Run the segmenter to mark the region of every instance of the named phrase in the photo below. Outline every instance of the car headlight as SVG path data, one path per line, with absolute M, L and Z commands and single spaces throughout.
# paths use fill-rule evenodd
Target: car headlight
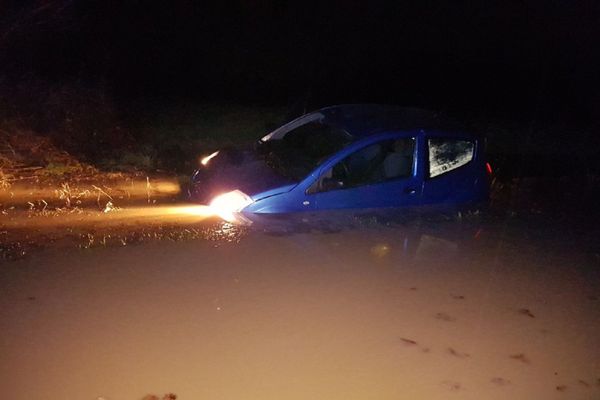
M 239 212 L 254 201 L 247 195 L 239 190 L 235 190 L 217 196 L 212 200 L 209 206 L 215 213 L 228 222 L 232 222 L 236 220 L 234 213 Z
M 211 154 L 202 158 L 200 161 L 201 165 L 206 166 L 208 165 L 211 160 L 219 154 L 219 151 L 216 151 Z

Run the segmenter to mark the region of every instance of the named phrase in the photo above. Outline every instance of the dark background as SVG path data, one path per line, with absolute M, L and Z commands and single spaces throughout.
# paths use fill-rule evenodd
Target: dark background
M 285 106 L 291 115 L 328 104 L 362 102 L 390 103 L 452 112 L 467 119 L 513 125 L 530 136 L 549 137 L 556 147 L 576 136 L 589 143 L 596 141 L 600 110 L 599 69 L 600 3 L 596 1 L 431 1 L 378 3 L 374 2 L 295 2 L 239 1 L 209 4 L 202 1 L 142 1 L 24 0 L 1 3 L 0 58 L 0 87 L 5 109 L 32 120 L 39 130 L 57 130 L 43 110 L 58 108 L 63 116 L 69 113 L 55 103 L 72 101 L 75 110 L 80 102 L 50 95 L 67 86 L 87 103 L 111 104 L 111 119 L 130 113 L 132 104 L 226 103 Z

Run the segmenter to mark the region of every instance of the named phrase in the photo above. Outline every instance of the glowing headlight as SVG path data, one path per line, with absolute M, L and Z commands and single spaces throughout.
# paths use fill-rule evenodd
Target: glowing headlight
M 215 152 L 209 155 L 202 158 L 200 162 L 203 166 L 209 165 L 208 164 L 212 158 L 216 157 L 219 153 L 219 151 L 215 151 Z
M 232 222 L 236 219 L 234 213 L 240 211 L 254 201 L 246 194 L 238 190 L 234 190 L 217 196 L 211 201 L 210 206 L 215 213 L 228 222 Z

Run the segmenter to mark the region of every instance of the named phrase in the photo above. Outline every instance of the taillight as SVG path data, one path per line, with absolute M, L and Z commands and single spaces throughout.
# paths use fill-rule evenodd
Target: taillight
M 490 176 L 493 174 L 493 171 L 490 163 L 488 162 L 485 163 L 487 172 Z

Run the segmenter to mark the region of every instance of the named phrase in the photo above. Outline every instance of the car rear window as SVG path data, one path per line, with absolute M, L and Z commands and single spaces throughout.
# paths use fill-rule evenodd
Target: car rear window
M 428 138 L 429 166 L 429 177 L 435 177 L 456 169 L 468 163 L 473 159 L 474 153 L 474 142 L 469 140 L 450 138 Z

